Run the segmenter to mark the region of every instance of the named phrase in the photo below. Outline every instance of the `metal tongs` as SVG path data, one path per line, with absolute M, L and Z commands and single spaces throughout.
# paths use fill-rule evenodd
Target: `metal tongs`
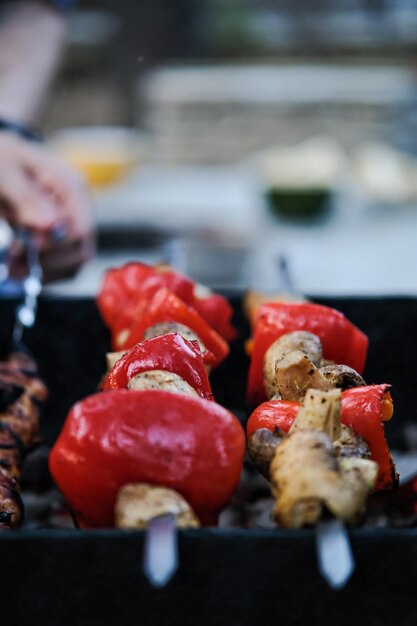
M 22 346 L 22 338 L 24 329 L 32 327 L 35 322 L 38 304 L 38 298 L 42 289 L 42 283 L 43 273 L 39 257 L 39 251 L 32 232 L 28 229 L 21 227 L 14 231 L 13 244 L 18 244 L 22 251 L 26 262 L 27 270 L 25 275 L 20 279 L 14 279 L 9 276 L 9 269 L 6 260 L 3 258 L 1 263 L 2 275 L 3 280 L 0 286 L 0 291 L 10 295 L 17 296 L 20 300 L 16 308 L 14 325 L 12 333 L 12 346 Z

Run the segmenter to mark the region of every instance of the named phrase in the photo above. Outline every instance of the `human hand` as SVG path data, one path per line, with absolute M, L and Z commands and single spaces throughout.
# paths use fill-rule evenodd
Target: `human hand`
M 83 179 L 77 172 L 50 153 L 44 146 L 30 142 L 6 132 L 0 133 L 0 215 L 6 218 L 12 226 L 22 226 L 31 230 L 39 247 L 41 260 L 46 281 L 73 275 L 92 254 L 94 248 L 91 215 L 91 205 Z M 59 239 L 57 233 L 62 235 Z

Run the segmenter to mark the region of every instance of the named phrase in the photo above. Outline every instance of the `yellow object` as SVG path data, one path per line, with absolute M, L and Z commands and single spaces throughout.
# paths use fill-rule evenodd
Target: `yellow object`
M 95 160 L 93 155 L 92 155 L 71 152 L 63 157 L 68 161 L 78 170 L 83 174 L 90 185 L 96 187 L 110 185 L 118 182 L 133 169 L 135 162 L 111 160 L 110 158 L 107 160 Z
M 99 126 L 95 127 L 75 128 L 63 129 L 57 132 L 50 139 L 51 148 L 62 158 L 70 163 L 84 175 L 88 183 L 93 187 L 101 187 L 117 183 L 133 170 L 143 158 L 143 138 L 137 130 L 122 127 Z

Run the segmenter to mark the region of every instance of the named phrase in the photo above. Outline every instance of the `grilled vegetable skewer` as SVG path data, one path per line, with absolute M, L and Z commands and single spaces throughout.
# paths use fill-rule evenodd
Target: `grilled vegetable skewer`
M 377 463 L 363 457 L 358 447 L 355 455 L 342 456 L 341 451 L 344 443 L 340 441 L 341 435 L 341 391 L 335 390 L 326 392 L 315 390 L 310 390 L 287 436 L 277 448 L 270 466 L 272 490 L 276 498 L 274 517 L 284 527 L 296 528 L 317 523 L 320 519 L 324 507 L 339 519 L 354 522 L 363 511 L 367 497 L 375 485 L 378 471 Z

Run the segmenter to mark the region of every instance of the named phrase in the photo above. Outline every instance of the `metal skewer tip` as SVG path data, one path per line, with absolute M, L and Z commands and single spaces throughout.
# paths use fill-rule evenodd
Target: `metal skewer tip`
M 316 546 L 319 570 L 322 576 L 333 589 L 337 590 L 342 588 L 347 584 L 355 569 L 355 563 L 348 533 L 344 525 L 340 520 L 334 519 L 328 521 L 322 522 L 317 526 L 316 535 Z
M 168 514 L 152 519 L 146 531 L 143 562 L 143 572 L 152 586 L 160 588 L 166 585 L 171 579 L 178 568 L 179 561 L 178 556 L 178 538 L 177 529 L 175 521 L 175 515 Z

